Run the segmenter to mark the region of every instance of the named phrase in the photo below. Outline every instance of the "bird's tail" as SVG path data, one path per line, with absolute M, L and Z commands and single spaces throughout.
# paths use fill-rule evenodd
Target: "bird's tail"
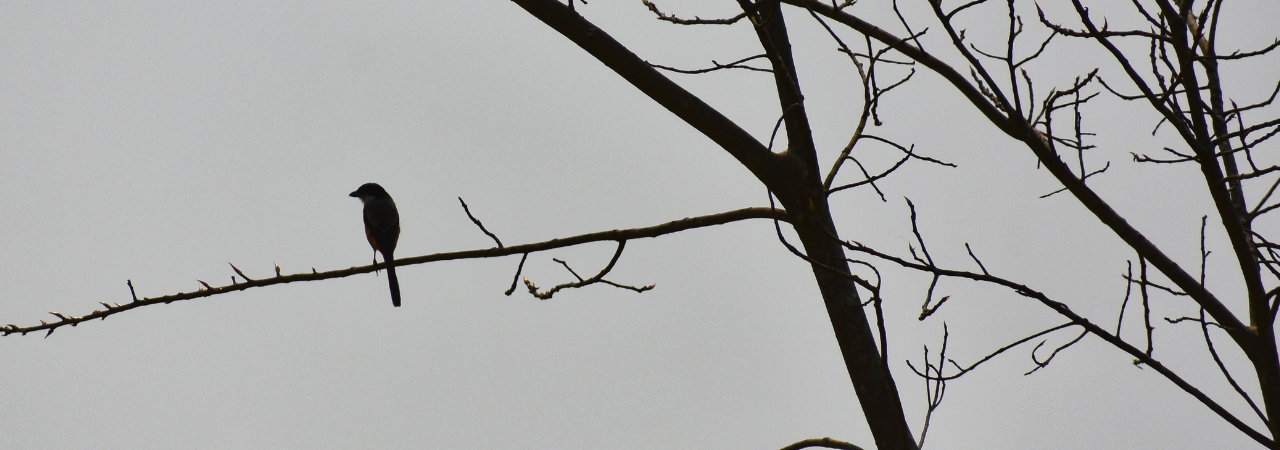
M 401 307 L 401 298 L 399 285 L 395 270 L 394 257 L 390 254 L 384 254 L 388 275 L 389 284 L 392 301 L 394 307 Z

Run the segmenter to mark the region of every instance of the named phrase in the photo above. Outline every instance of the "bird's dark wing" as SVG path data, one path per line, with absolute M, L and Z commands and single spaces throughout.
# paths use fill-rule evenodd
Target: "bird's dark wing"
M 368 202 L 364 207 L 364 221 L 371 239 L 375 239 L 378 247 L 385 255 L 394 251 L 400 230 L 398 212 L 393 201 L 389 199 L 378 199 Z

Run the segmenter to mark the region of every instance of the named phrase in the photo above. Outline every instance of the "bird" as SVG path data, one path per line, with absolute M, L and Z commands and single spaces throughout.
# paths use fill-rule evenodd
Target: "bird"
M 348 196 L 358 198 L 363 202 L 363 218 L 367 240 L 375 252 L 375 264 L 377 252 L 381 252 L 387 267 L 390 292 L 393 306 L 401 307 L 401 296 L 397 277 L 395 271 L 394 252 L 400 232 L 400 225 L 397 208 L 393 200 L 383 187 L 375 183 L 365 183 Z

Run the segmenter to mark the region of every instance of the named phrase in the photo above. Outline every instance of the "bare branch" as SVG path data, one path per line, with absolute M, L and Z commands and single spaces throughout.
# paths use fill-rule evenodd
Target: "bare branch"
M 1114 334 L 1119 337 L 1121 333 L 1125 311 L 1130 298 L 1133 284 L 1132 282 L 1127 282 L 1126 287 L 1125 294 L 1119 311 L 1116 330 Z M 1132 261 L 1127 261 L 1127 267 L 1126 278 L 1132 278 Z
M 1257 405 L 1252 398 L 1234 379 L 1214 348 L 1213 342 L 1210 335 L 1208 326 L 1210 321 L 1206 320 L 1204 309 L 1199 310 L 1200 317 L 1198 321 L 1201 325 L 1202 332 L 1207 348 L 1216 364 L 1228 382 L 1233 388 L 1246 402 L 1264 424 L 1269 424 L 1270 421 Z
M 1116 31 L 1110 31 L 1105 26 L 1100 30 L 1079 31 L 1073 30 L 1053 23 L 1048 21 L 1042 9 L 1037 4 L 1037 10 L 1041 23 L 1057 33 L 1072 37 L 1095 39 L 1117 37 L 1126 37 L 1131 36 L 1144 37 L 1159 41 L 1172 41 L 1169 37 L 1162 35 L 1138 30 Z
M 1220 323 L 1227 327 L 1229 333 L 1246 355 L 1253 355 L 1260 351 L 1258 340 L 1219 298 L 1200 284 L 1179 265 L 1121 216 L 1094 191 L 1082 183 L 1050 148 L 1046 137 L 1017 116 L 1007 116 L 1000 111 L 1008 102 L 994 103 L 986 99 L 979 86 L 974 86 L 947 64 L 911 45 L 900 43 L 894 46 L 898 51 L 930 68 L 948 80 L 970 100 L 995 125 L 1010 136 L 1025 143 L 1047 169 L 1087 208 L 1104 224 L 1136 251 L 1155 266 L 1170 280 L 1189 295 Z M 885 31 L 816 0 L 782 0 L 786 2 L 809 8 L 884 43 L 901 42 Z M 1149 86 L 1126 59 L 1124 54 L 1104 35 L 1095 39 L 1104 45 L 1147 98 L 1156 97 Z M 1150 105 L 1168 119 L 1190 145 L 1202 145 L 1196 136 L 1178 114 L 1159 102 L 1152 101 Z M 1089 32 L 1098 32 L 1083 5 L 1077 0 L 1072 2 Z M 958 51 L 962 51 L 971 64 L 978 64 L 962 45 L 960 36 L 953 28 L 947 27 Z M 1250 429 L 1250 436 L 1263 439 L 1258 442 L 1269 442 L 1270 439 Z M 936 16 L 943 16 L 936 3 L 933 3 Z M 990 76 L 981 76 L 985 80 L 990 80 Z
M 1196 57 L 1199 60 L 1215 59 L 1216 60 L 1231 60 L 1242 59 L 1266 54 L 1280 46 L 1280 39 L 1276 39 L 1273 43 L 1262 49 L 1245 52 L 1235 51 L 1228 55 L 1220 55 L 1206 56 L 1200 55 Z
M 1234 117 L 1238 120 L 1241 112 L 1263 107 L 1268 106 L 1274 101 L 1280 91 L 1280 81 L 1278 81 L 1276 86 L 1273 91 L 1267 99 L 1259 102 L 1242 107 L 1238 106 L 1234 101 L 1232 102 L 1233 108 L 1223 112 L 1228 117 Z
M 1006 287 L 1025 297 L 1036 300 L 1070 320 L 1065 326 L 1077 325 L 1083 327 L 1087 332 L 1099 337 L 1115 347 L 1133 356 L 1136 363 L 1142 363 L 1152 368 L 1214 412 L 1226 421 L 1256 441 L 1269 446 L 1272 442 L 1270 438 L 1247 425 L 1205 394 L 1151 356 L 1149 350 L 1145 353 L 1072 311 L 1063 303 L 1053 300 L 1044 294 L 1019 283 L 995 276 L 964 271 L 945 269 L 929 264 L 916 263 L 894 256 L 886 254 L 860 244 L 842 241 L 843 245 L 849 250 L 867 254 L 892 262 L 904 267 L 940 276 L 961 278 L 990 283 Z
M 717 25 L 726 25 L 735 23 L 745 17 L 745 13 L 739 14 L 731 18 L 725 19 L 702 19 L 696 16 L 694 19 L 682 19 L 672 14 L 665 14 L 659 10 L 657 6 L 650 0 L 642 0 L 643 4 L 656 15 L 659 20 L 684 25 L 700 25 L 704 24 Z
M 1147 286 L 1154 287 L 1160 290 L 1162 290 L 1175 296 L 1187 296 L 1187 293 L 1144 279 L 1134 279 L 1126 277 L 1125 279 L 1130 282 L 1142 286 Z
M 1108 161 L 1103 168 L 1094 171 L 1086 174 L 1081 178 L 1082 181 L 1092 176 L 1103 173 L 1109 168 L 1110 162 Z M 1043 199 L 1059 193 L 1067 191 L 1068 188 L 1065 187 L 1049 193 L 1039 196 L 1039 198 Z
M 889 140 L 872 135 L 862 135 L 861 138 L 874 140 L 885 143 L 894 147 L 903 152 L 904 156 L 892 166 L 879 174 L 872 176 L 863 168 L 864 180 L 857 182 L 828 189 L 827 195 L 830 195 L 842 190 L 853 188 L 868 184 L 873 184 L 875 181 L 886 177 L 912 158 L 944 166 L 956 168 L 955 164 L 945 162 L 932 158 L 918 155 L 914 153 L 914 145 L 908 148 Z M 861 165 L 856 159 L 846 156 L 844 157 L 855 162 L 861 169 Z M 880 193 L 883 201 L 884 195 Z M 877 192 L 880 192 L 877 187 Z
M 989 275 L 989 273 L 983 264 L 974 254 L 969 244 L 966 241 L 965 247 L 970 257 L 977 263 L 983 274 Z
M 906 56 L 924 65 L 945 78 L 955 87 L 985 116 L 1002 130 L 1014 135 L 1017 131 L 1008 124 L 1007 119 L 996 106 L 989 102 L 986 97 L 959 72 L 943 61 L 913 45 L 906 42 L 910 39 L 902 39 L 876 26 L 818 0 L 782 0 L 783 2 L 800 7 L 807 8 L 847 26 L 869 37 L 887 45 Z
M 603 279 L 612 269 L 620 257 L 625 247 L 626 240 L 619 240 L 617 248 L 609 263 L 596 275 L 587 279 L 582 278 L 562 260 L 552 259 L 563 265 L 579 281 L 558 285 L 544 292 L 538 292 L 537 286 L 528 279 L 524 278 L 524 283 L 532 295 L 542 300 L 547 300 L 553 297 L 555 293 L 563 289 L 578 288 L 588 286 L 599 282 L 622 288 L 633 290 L 637 292 L 642 292 L 653 289 L 654 285 L 638 287 L 618 284 Z
M 781 156 L 774 154 L 741 127 L 705 102 L 661 74 L 604 31 L 581 16 L 568 10 L 563 4 L 545 0 L 512 0 L 535 17 L 573 42 L 646 95 L 710 139 L 735 158 L 767 186 L 782 188 L 786 175 L 779 170 Z
M 954 16 L 965 9 L 981 4 L 986 2 L 988 0 L 973 0 L 969 2 L 954 9 L 950 12 L 945 15 L 947 20 L 951 20 Z
M 1030 341 L 1058 330 L 1078 325 L 1073 322 L 1067 322 L 1036 333 L 1002 347 L 990 353 L 967 367 L 961 367 L 953 361 L 950 361 L 958 372 L 952 375 L 938 375 L 931 378 L 940 381 L 949 381 L 960 377 L 975 369 L 982 364 L 1011 349 Z M 927 374 L 920 373 L 908 360 L 908 364 L 920 377 L 930 378 Z
M 1166 317 L 1163 319 L 1170 324 L 1178 324 L 1186 322 L 1197 323 L 1206 326 L 1211 326 L 1222 329 L 1221 325 L 1211 320 L 1194 317 L 1183 316 L 1183 317 L 1172 318 Z
M 725 224 L 750 219 L 768 219 L 790 221 L 785 212 L 775 208 L 747 208 L 715 214 L 682 219 L 649 227 L 604 231 L 526 244 L 505 247 L 448 252 L 396 259 L 397 268 L 440 261 L 489 258 L 542 251 L 601 241 L 619 241 L 654 237 L 692 229 Z M 132 302 L 112 305 L 83 316 L 68 316 L 63 320 L 30 326 L 7 325 L 0 328 L 3 335 L 20 334 L 53 329 L 66 325 L 74 326 L 81 322 L 96 319 L 100 319 L 139 307 L 207 297 L 254 288 L 287 283 L 340 278 L 382 270 L 386 263 L 377 263 L 372 265 L 322 272 L 299 273 L 215 287 L 205 285 L 200 290 L 147 298 L 138 298 L 135 293 Z M 132 294 L 132 284 L 130 280 L 129 285 Z
M 1032 54 L 1014 63 L 1012 67 L 1019 67 L 1039 57 L 1045 50 L 1054 37 L 1058 35 L 1056 32 L 1053 32 L 1042 42 L 1037 50 Z
M 1223 180 L 1228 182 L 1254 178 L 1262 176 L 1275 171 L 1280 170 L 1280 166 L 1275 165 L 1259 170 L 1231 176 L 1224 177 Z
M 517 268 L 517 270 L 514 275 L 512 281 L 510 288 L 504 292 L 504 295 L 509 296 L 513 293 L 520 279 L 520 275 L 522 271 L 524 263 L 526 262 L 529 253 L 524 253 Z
M 726 64 L 721 64 L 714 60 L 712 60 L 713 67 L 704 69 L 685 70 L 652 63 L 647 63 L 652 67 L 682 74 L 701 74 L 726 69 L 743 69 L 762 72 L 773 73 L 772 69 L 759 68 L 742 64 L 742 63 L 753 60 L 768 57 L 762 54 L 745 58 Z
M 856 164 L 864 176 L 864 180 L 853 184 L 842 186 L 834 190 L 828 191 L 828 195 L 840 189 L 855 187 L 861 185 L 870 185 L 880 197 L 883 203 L 888 201 L 885 195 L 875 183 L 875 180 L 882 178 L 902 165 L 910 157 L 904 157 L 896 164 L 884 172 L 873 177 L 866 170 L 862 163 L 852 156 L 846 157 Z
M 1029 375 L 1042 368 L 1046 367 L 1057 354 L 1062 351 L 1078 342 L 1090 332 L 1088 330 L 1084 330 L 1074 339 L 1058 347 L 1051 352 L 1048 358 L 1042 361 L 1037 358 L 1036 352 L 1045 342 L 1044 340 L 1034 348 L 1031 353 L 1032 359 L 1036 364 L 1037 366 L 1023 375 Z
M 861 447 L 847 442 L 841 441 L 827 437 L 823 438 L 807 439 L 791 444 L 780 449 L 781 450 L 798 450 L 807 448 L 820 447 L 842 450 L 863 450 Z
M 458 199 L 464 209 L 464 211 L 470 220 L 485 234 L 495 241 L 498 248 L 503 248 L 503 245 L 497 236 L 486 229 L 480 221 L 472 215 L 469 210 L 468 206 L 462 198 L 458 196 Z
M 949 331 L 944 321 L 943 326 L 944 332 L 941 349 L 938 355 L 938 360 L 936 364 L 929 362 L 929 352 L 928 347 L 924 345 L 924 358 L 926 366 L 925 375 L 925 384 L 927 399 L 927 409 L 920 435 L 918 449 L 923 449 L 932 416 L 940 405 L 945 395 L 947 380 L 940 379 L 947 360 L 946 355 L 947 346 L 949 341 Z M 936 375 L 939 379 L 929 379 L 930 372 Z
M 1146 349 L 1145 353 L 1149 358 L 1153 353 L 1153 334 L 1154 328 L 1151 324 L 1151 314 L 1149 298 L 1147 286 L 1151 285 L 1148 280 L 1146 260 L 1139 254 L 1140 270 L 1140 280 L 1139 285 L 1143 308 L 1144 323 L 1146 334 Z

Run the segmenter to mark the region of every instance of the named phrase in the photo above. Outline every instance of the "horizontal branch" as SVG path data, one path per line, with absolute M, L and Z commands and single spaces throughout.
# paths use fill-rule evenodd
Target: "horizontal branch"
M 789 221 L 785 211 L 770 208 L 754 207 L 714 214 L 681 219 L 649 227 L 610 230 L 532 243 L 511 246 L 440 253 L 396 259 L 396 266 L 401 267 L 440 261 L 488 258 L 536 252 L 602 241 L 623 241 L 642 238 L 650 238 L 692 229 L 719 225 L 750 219 L 771 219 Z M 205 287 L 193 292 L 185 292 L 158 297 L 144 298 L 133 297 L 133 301 L 124 304 L 100 302 L 105 308 L 82 316 L 70 316 L 55 312 L 49 313 L 60 319 L 52 322 L 42 321 L 39 325 L 29 326 L 5 325 L 0 327 L 0 331 L 5 335 L 46 331 L 46 337 L 59 327 L 66 325 L 76 326 L 81 322 L 97 319 L 104 319 L 109 316 L 144 306 L 201 298 L 260 287 L 296 282 L 325 280 L 373 272 L 385 268 L 385 262 L 338 270 L 284 275 L 250 280 L 242 274 L 246 281 L 224 286 L 213 287 L 201 281 Z M 131 292 L 134 286 L 129 282 Z
M 649 63 L 652 67 L 677 73 L 686 74 L 703 74 L 718 70 L 731 69 L 743 69 L 755 71 L 772 73 L 772 69 L 767 69 L 759 68 L 743 64 L 745 62 L 763 58 L 767 58 L 767 55 L 762 54 L 744 58 L 725 64 L 721 64 L 714 60 L 712 60 L 713 67 L 702 69 L 685 70 L 659 64 Z

